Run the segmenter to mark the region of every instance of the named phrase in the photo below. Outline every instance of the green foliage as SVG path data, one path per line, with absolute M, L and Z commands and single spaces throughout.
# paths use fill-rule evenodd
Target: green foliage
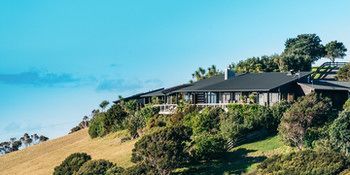
M 340 81 L 350 81 L 350 63 L 348 63 L 346 64 L 339 69 L 336 76 L 336 79 Z
M 145 165 L 141 164 L 137 164 L 131 167 L 127 168 L 124 174 L 127 175 L 144 175 L 151 174 L 150 171 L 152 171 L 148 169 Z
M 123 169 L 119 167 L 114 167 L 116 166 L 112 163 L 106 160 L 100 159 L 102 160 L 91 160 L 83 164 L 80 168 L 74 175 L 107 175 L 107 172 L 110 168 L 111 170 L 110 173 L 113 173 L 116 169 L 117 171 L 118 173 L 116 174 L 120 174 L 122 173 L 117 170 L 122 171 L 123 171 Z M 112 167 L 114 169 L 111 169 Z
M 120 130 L 125 128 L 126 123 L 125 119 L 127 116 L 127 114 L 120 105 L 112 105 L 112 107 L 105 112 L 98 113 L 91 119 L 89 129 L 89 134 L 91 138 L 101 137 L 111 132 Z
M 196 81 L 212 77 L 220 74 L 221 72 L 217 69 L 215 65 L 211 65 L 213 66 L 208 67 L 206 71 L 204 68 L 200 67 L 192 74 L 192 78 Z M 191 81 L 193 81 L 192 79 Z
M 173 169 L 178 167 L 187 161 L 189 157 L 185 149 L 185 144 L 190 141 L 190 138 L 192 133 L 190 128 L 183 126 L 174 126 L 170 127 L 160 128 L 151 133 L 143 136 L 140 140 L 136 142 L 132 154 L 132 162 L 140 164 L 143 164 L 151 169 L 158 174 L 169 174 Z
M 259 105 L 249 105 L 233 104 L 228 107 L 228 113 L 223 113 L 220 117 L 220 128 L 221 132 L 226 139 L 230 140 L 235 141 L 249 132 L 264 129 L 268 129 L 272 127 L 271 124 L 274 123 L 271 113 L 270 109 L 267 107 Z
M 297 146 L 300 150 L 303 146 L 306 132 L 309 127 L 318 126 L 323 124 L 329 119 L 329 115 L 331 110 L 331 101 L 327 98 L 323 98 L 316 94 L 313 93 L 306 96 L 299 98 L 297 102 L 292 105 L 288 111 L 284 114 L 278 129 L 285 143 L 291 146 Z
M 334 62 L 336 58 L 342 58 L 346 56 L 347 49 L 346 48 L 342 42 L 335 41 L 331 41 L 325 45 L 325 49 L 326 55 L 324 56 L 328 58 L 333 62 Z
M 213 134 L 207 133 L 206 132 L 200 134 L 193 137 L 193 142 L 190 151 L 191 155 L 198 160 L 209 160 L 219 158 L 227 151 L 225 147 L 226 147 L 226 141 L 221 135 L 217 134 Z
M 124 174 L 125 170 L 125 169 L 114 164 L 113 166 L 106 171 L 106 175 L 119 175 Z
M 339 116 L 333 123 L 330 128 L 329 134 L 330 136 L 331 144 L 332 142 L 336 149 L 336 150 L 341 152 L 348 156 L 350 155 L 350 112 L 346 110 L 347 111 L 343 111 Z
M 311 69 L 311 64 L 319 59 L 325 55 L 324 47 L 321 43 L 321 39 L 315 34 L 302 34 L 294 38 L 287 39 L 286 43 L 285 44 L 285 48 L 280 61 L 280 70 L 285 71 L 292 70 L 292 69 L 296 71 L 300 70 L 301 71 L 310 71 Z
M 274 56 L 269 56 L 255 57 L 249 58 L 245 60 L 239 61 L 240 62 L 236 65 L 235 66 L 235 72 L 242 73 L 253 72 L 257 73 L 258 72 L 267 72 L 278 71 L 278 65 L 276 62 L 277 55 L 272 55 Z
M 343 110 L 349 111 L 350 109 L 350 99 L 349 99 L 344 103 L 343 108 Z
M 106 129 L 107 127 L 107 132 L 116 131 L 120 130 L 125 128 L 125 118 L 126 118 L 128 114 L 125 111 L 122 106 L 115 104 L 113 105 L 112 105 L 110 109 L 108 109 L 106 113 L 106 117 L 104 122 Z
M 105 113 L 99 113 L 95 115 L 90 122 L 90 124 L 88 132 L 91 138 L 94 138 L 105 135 L 106 134 L 106 130 L 104 126 L 104 119 L 106 118 Z
M 219 130 L 220 114 L 224 111 L 220 108 L 210 108 L 209 109 L 208 107 L 199 112 L 194 112 L 189 114 L 185 116 L 185 125 L 189 127 L 192 127 L 194 134 L 198 134 L 204 132 L 209 132 L 214 133 L 218 131 Z
M 290 108 L 292 104 L 289 102 L 285 101 L 281 101 L 275 104 L 271 107 L 271 111 L 273 119 L 269 123 L 270 126 L 269 126 L 272 131 L 277 131 L 278 126 L 284 113 Z
M 102 110 L 104 110 L 109 104 L 109 102 L 105 100 L 104 100 L 99 104 L 101 105 L 99 105 Z
M 131 137 L 134 138 L 140 137 L 139 136 L 138 130 L 144 128 L 146 122 L 144 116 L 143 116 L 138 113 L 137 113 L 133 115 L 129 115 L 128 119 L 127 117 L 128 125 L 127 123 L 127 128 L 129 132 Z
M 285 155 L 278 155 L 267 159 L 258 166 L 258 172 L 255 174 L 263 174 L 282 175 L 286 174 L 291 175 L 329 175 L 338 174 L 344 170 L 349 167 L 349 162 L 347 158 L 338 153 L 334 152 L 322 151 L 306 150 L 292 153 Z
M 123 109 L 125 111 L 130 114 L 134 114 L 138 109 L 138 104 L 136 100 L 130 100 L 126 101 L 122 101 L 120 105 Z
M 74 153 L 69 156 L 58 166 L 54 168 L 54 175 L 71 175 L 79 170 L 82 165 L 86 162 L 92 159 L 91 158 L 91 157 L 85 153 Z

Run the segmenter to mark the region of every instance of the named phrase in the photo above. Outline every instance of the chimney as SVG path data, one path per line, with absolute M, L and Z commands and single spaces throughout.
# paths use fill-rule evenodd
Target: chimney
M 235 72 L 229 68 L 228 67 L 225 71 L 225 80 L 231 79 L 231 78 L 235 77 Z

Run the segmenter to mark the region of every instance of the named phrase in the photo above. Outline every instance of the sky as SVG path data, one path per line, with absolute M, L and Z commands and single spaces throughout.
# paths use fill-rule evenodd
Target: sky
M 17 1 L 0 1 L 0 141 L 4 141 L 12 137 L 20 137 L 24 132 L 41 134 L 54 138 L 64 135 L 81 120 L 84 115 L 89 115 L 102 100 L 114 101 L 119 95 L 126 96 L 136 93 L 188 82 L 191 78 L 191 74 L 199 67 L 208 67 L 214 63 L 221 70 L 231 63 L 255 56 L 269 55 L 282 52 L 286 39 L 305 33 L 316 33 L 324 43 L 334 40 L 341 41 L 350 49 L 350 31 L 349 14 L 350 1 L 346 0 L 333 1 L 325 0 L 267 0 L 263 1 L 257 0 L 170 0 L 166 1 L 108 0 L 101 1 L 91 0 L 59 0 L 46 1 L 42 0 L 30 1 L 21 0 Z M 326 60 L 320 60 L 315 64 L 319 64 Z

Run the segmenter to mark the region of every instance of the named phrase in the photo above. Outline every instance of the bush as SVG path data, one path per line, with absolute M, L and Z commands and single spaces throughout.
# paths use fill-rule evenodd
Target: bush
M 292 105 L 288 111 L 284 114 L 278 129 L 281 136 L 282 136 L 283 140 L 287 145 L 294 146 L 298 147 L 300 149 L 303 147 L 305 139 L 305 135 L 308 128 L 316 126 L 320 126 L 329 120 L 330 116 L 331 107 L 331 103 L 329 99 L 325 99 L 316 94 L 313 93 L 306 96 L 299 98 L 297 102 Z
M 350 99 L 348 99 L 343 106 L 343 110 L 348 110 L 349 112 L 350 108 Z
M 105 122 L 106 114 L 104 113 L 99 113 L 95 115 L 90 122 L 90 124 L 88 132 L 91 138 L 94 138 L 103 136 L 108 133 L 104 123 Z
M 331 143 L 335 146 L 336 150 L 341 152 L 348 156 L 350 155 L 350 139 L 349 141 L 350 135 L 350 112 L 348 111 L 343 111 L 339 116 L 333 123 L 330 128 L 329 134 Z
M 89 130 L 89 134 L 91 138 L 101 137 L 111 132 L 116 131 L 123 129 L 125 129 L 125 123 L 126 123 L 125 119 L 127 116 L 127 114 L 120 105 L 112 105 L 110 109 L 107 110 L 107 112 L 103 112 L 95 114 L 95 115 L 90 122 Z
M 139 130 L 145 127 L 147 119 L 148 120 L 149 120 L 158 114 L 159 110 L 156 108 L 151 106 L 147 106 L 138 111 L 134 114 L 130 114 L 127 119 L 128 123 L 128 125 L 127 127 L 132 138 L 136 138 L 140 136 L 139 135 L 138 130 Z
M 86 162 L 90 160 L 91 160 L 91 156 L 90 156 L 85 153 L 74 153 L 69 156 L 58 166 L 54 168 L 54 175 L 71 175 L 79 170 L 80 167 Z
M 278 125 L 279 125 L 284 113 L 291 107 L 291 103 L 286 101 L 282 101 L 280 102 L 275 104 L 271 107 L 272 119 L 269 123 L 270 126 L 268 126 L 272 132 L 277 132 Z
M 120 175 L 125 173 L 125 169 L 121 167 L 114 165 L 106 171 L 106 175 Z
M 183 126 L 174 126 L 170 127 L 160 128 L 151 133 L 143 136 L 140 140 L 135 143 L 135 146 L 132 152 L 132 162 L 145 165 L 146 166 L 157 174 L 168 174 L 175 168 L 179 167 L 188 160 L 189 157 L 185 149 L 186 142 L 190 142 L 191 133 L 191 129 L 187 127 Z
M 323 151 L 306 150 L 292 153 L 285 155 L 280 155 L 269 158 L 262 162 L 258 167 L 258 174 L 279 174 L 300 175 L 298 174 L 305 175 L 334 174 L 338 174 L 344 170 L 349 167 L 349 162 L 346 157 L 345 157 L 340 154 L 335 152 Z
M 192 127 L 194 134 L 199 134 L 203 132 L 207 132 L 216 133 L 218 130 L 219 132 L 220 113 L 222 113 L 223 112 L 221 108 L 205 108 L 200 112 L 195 112 L 191 113 L 188 115 L 186 115 L 186 120 L 185 125 L 189 127 Z
M 82 165 L 79 170 L 73 175 L 107 175 L 107 172 L 112 173 L 117 172 L 117 174 L 121 174 L 123 171 L 123 169 L 114 165 L 114 164 L 106 160 L 100 159 L 102 160 L 91 160 Z
M 148 171 L 150 171 L 145 165 L 141 164 L 137 164 L 133 166 L 126 169 L 127 170 L 123 173 L 126 175 L 143 175 L 152 174 Z
M 236 104 L 228 106 L 228 113 L 222 113 L 220 117 L 220 130 L 223 135 L 225 139 L 232 141 L 236 144 L 238 139 L 245 136 L 249 132 L 270 128 L 273 118 L 270 111 L 268 107 L 257 105 L 245 105 Z
M 199 160 L 208 160 L 215 159 L 221 157 L 223 153 L 227 151 L 225 147 L 226 145 L 226 140 L 224 139 L 219 135 L 217 134 L 203 133 L 193 137 L 193 145 L 191 146 L 191 150 L 190 152 L 193 157 Z

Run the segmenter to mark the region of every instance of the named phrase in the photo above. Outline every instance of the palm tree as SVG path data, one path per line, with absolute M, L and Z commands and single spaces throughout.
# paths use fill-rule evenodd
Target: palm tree
M 216 67 L 217 66 L 213 65 L 212 66 L 208 68 L 208 70 L 207 77 L 210 78 L 211 77 L 219 74 L 219 72 Z
M 193 79 L 194 79 L 198 80 L 196 81 L 201 80 L 205 78 L 206 70 L 201 67 L 200 67 L 195 71 L 196 72 L 192 74 Z
M 347 55 L 345 53 L 347 50 L 343 43 L 341 42 L 335 41 L 331 41 L 325 45 L 325 57 L 330 59 L 332 63 L 334 63 L 336 58 L 343 58 Z

